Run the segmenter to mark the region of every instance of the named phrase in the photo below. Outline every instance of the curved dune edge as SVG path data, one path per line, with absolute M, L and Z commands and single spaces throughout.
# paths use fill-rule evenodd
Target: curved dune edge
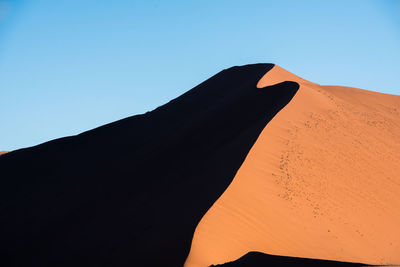
M 309 267 L 314 266 L 349 267 L 371 266 L 367 265 L 358 263 L 343 262 L 326 260 L 291 257 L 272 255 L 265 254 L 258 252 L 249 252 L 240 258 L 234 261 L 225 263 L 220 265 L 212 265 L 209 267 L 239 267 L 258 266 L 292 266 L 294 267 L 305 266 Z
M 287 80 L 297 82 L 301 85 L 293 100 L 269 122 L 250 151 L 229 187 L 204 216 L 195 230 L 190 253 L 184 266 L 188 267 L 216 265 L 236 260 L 250 251 L 257 251 L 268 254 L 296 257 L 374 264 L 400 264 L 400 176 L 400 96 L 377 93 L 359 89 L 337 86 L 322 86 L 305 80 L 275 65 L 258 83 L 259 88 Z
M 0 151 L 0 156 L 9 152 L 10 151 Z

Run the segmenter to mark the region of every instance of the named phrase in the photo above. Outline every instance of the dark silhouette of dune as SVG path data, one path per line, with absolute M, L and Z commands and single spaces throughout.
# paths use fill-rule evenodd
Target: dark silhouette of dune
M 182 266 L 188 254 L 194 231 L 201 218 L 228 186 L 263 128 L 291 99 L 298 90 L 297 82 L 285 82 L 262 89 L 256 87 L 258 80 L 274 66 L 270 64 L 258 64 L 231 68 L 221 72 L 179 97 L 148 113 L 131 117 L 73 136 L 55 140 L 36 146 L 7 153 L 0 158 L 1 177 L 0 182 L 0 266 Z
M 256 267 L 279 266 L 291 266 L 295 267 L 304 266 L 319 266 L 342 267 L 372 266 L 358 263 L 354 263 L 334 261 L 327 260 L 311 259 L 294 257 L 290 257 L 271 255 L 266 254 L 258 252 L 249 252 L 238 260 L 231 262 L 219 265 L 212 265 L 210 266 L 229 267 Z

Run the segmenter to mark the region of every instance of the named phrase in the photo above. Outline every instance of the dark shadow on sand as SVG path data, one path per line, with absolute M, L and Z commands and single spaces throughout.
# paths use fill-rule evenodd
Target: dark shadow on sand
M 344 267 L 348 267 L 371 266 L 366 264 L 343 262 L 326 260 L 314 259 L 281 256 L 271 255 L 258 252 L 250 252 L 235 261 L 219 265 L 210 265 L 217 267 L 256 267 L 279 266 L 290 266 L 295 267 L 308 266 L 313 267 L 311 266 Z
M 0 160 L 0 266 L 182 266 L 188 254 L 194 230 L 201 218 L 228 186 L 263 128 L 292 98 L 298 90 L 298 83 L 286 82 L 263 89 L 256 88 L 257 81 L 274 66 L 270 64 L 255 64 L 224 70 L 186 93 L 151 112 L 127 118 L 75 136 L 58 139 L 33 147 L 19 150 L 3 155 Z

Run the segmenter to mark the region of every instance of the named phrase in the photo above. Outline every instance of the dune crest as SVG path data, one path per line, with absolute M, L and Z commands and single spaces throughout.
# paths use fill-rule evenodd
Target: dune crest
M 315 86 L 318 85 L 302 78 L 288 71 L 277 65 L 273 65 L 275 66 L 268 72 L 258 81 L 257 86 L 259 88 L 261 88 L 269 86 L 285 81 L 293 81 L 298 83 L 304 86 L 305 85 Z
M 290 103 L 276 115 L 263 130 L 228 188 L 207 212 L 198 225 L 194 234 L 191 250 L 185 264 L 186 267 L 215 265 L 236 260 L 250 251 L 255 251 L 276 255 L 376 264 L 400 264 L 400 152 L 400 96 L 372 92 L 354 88 L 338 86 L 322 86 L 305 80 L 279 67 L 275 66 L 260 79 L 257 86 L 261 90 L 266 86 L 286 81 L 294 81 L 300 84 L 300 88 Z
M 0 151 L 0 156 L 9 152 L 10 151 Z

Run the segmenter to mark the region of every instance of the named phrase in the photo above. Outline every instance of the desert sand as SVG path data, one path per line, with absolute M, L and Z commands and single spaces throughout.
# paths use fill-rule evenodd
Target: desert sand
M 286 81 L 294 81 L 300 84 L 300 88 L 292 100 L 265 127 L 227 189 L 202 218 L 195 231 L 190 252 L 185 267 L 207 266 L 236 260 L 251 250 L 276 255 L 333 260 L 371 264 L 400 264 L 400 96 L 379 93 L 353 88 L 338 86 L 322 86 L 305 80 L 275 65 L 272 70 L 266 73 L 258 83 L 259 90 L 267 90 L 266 86 Z
M 253 64 L 223 70 L 187 92 L 150 112 L 128 117 L 74 136 L 60 138 L 32 147 L 16 150 L 0 158 L 1 177 L 0 182 L 0 237 L 0 266 L 80 266 L 84 267 L 111 266 L 183 266 L 187 257 L 196 226 L 204 215 L 227 188 L 265 126 L 295 95 L 299 87 L 294 81 L 271 86 L 266 90 L 258 90 L 257 83 L 265 73 L 273 68 L 273 64 Z
M 0 155 L 2 155 L 8 153 L 8 151 L 0 151 Z

